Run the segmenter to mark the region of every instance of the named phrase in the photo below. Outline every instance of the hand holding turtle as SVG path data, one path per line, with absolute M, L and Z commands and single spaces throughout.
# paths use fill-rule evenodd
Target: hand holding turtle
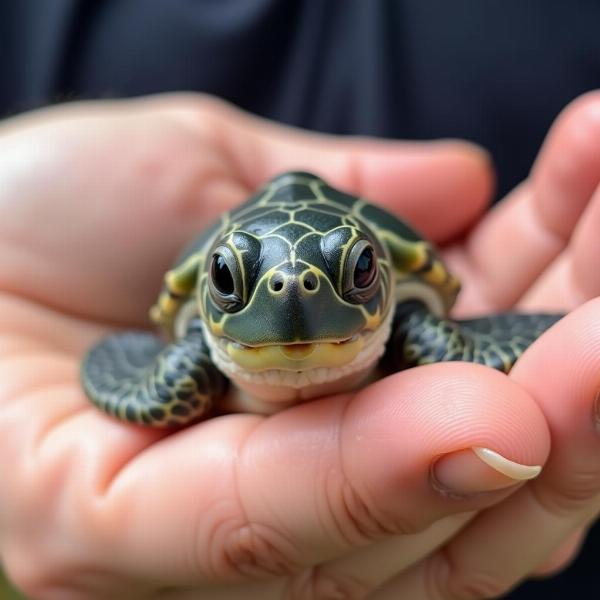
M 461 285 L 448 270 L 433 246 L 406 223 L 368 201 L 333 188 L 321 178 L 308 172 L 287 172 L 276 176 L 236 209 L 225 214 L 192 242 L 164 277 L 164 285 L 150 316 L 161 326 L 168 342 L 142 331 L 111 334 L 89 351 L 82 364 L 82 383 L 91 401 L 110 415 L 130 422 L 157 427 L 179 427 L 231 410 L 270 414 L 301 402 L 355 389 L 371 377 L 382 374 L 381 362 L 391 373 L 418 365 L 458 360 L 477 363 L 508 372 L 525 349 L 563 315 L 502 313 L 458 322 L 448 317 Z
M 234 205 L 274 172 L 295 167 L 323 169 L 334 183 L 391 205 L 404 192 L 401 212 L 438 242 L 456 236 L 481 211 L 489 179 L 475 150 L 450 144 L 408 145 L 344 142 L 290 132 L 242 115 L 219 103 L 175 98 L 101 106 L 70 107 L 7 122 L 4 127 L 3 212 L 2 236 L 3 344 L 5 351 L 1 458 L 6 492 L 1 549 L 9 573 L 34 596 L 59 597 L 67 591 L 90 597 L 123 594 L 147 597 L 169 586 L 174 597 L 218 583 L 274 574 L 270 581 L 239 587 L 240 597 L 278 597 L 286 586 L 311 591 L 336 584 L 358 596 L 427 554 L 464 523 L 464 517 L 451 517 L 423 534 L 370 544 L 373 535 L 412 532 L 443 516 L 496 503 L 504 492 L 457 500 L 440 495 L 429 483 L 429 465 L 439 455 L 475 445 L 487 445 L 524 464 L 540 464 L 547 453 L 546 424 L 529 396 L 501 375 L 474 366 L 436 365 L 388 379 L 357 395 L 317 401 L 266 419 L 249 415 L 228 416 L 171 436 L 115 422 L 90 409 L 81 395 L 76 371 L 82 352 L 111 327 L 138 323 L 152 297 L 159 277 L 180 247 L 217 214 Z M 126 155 L 110 163 L 110 177 L 98 176 L 97 164 L 107 165 L 124 137 L 129 141 Z M 480 480 L 490 489 L 506 485 L 506 480 L 483 465 Z M 211 589 L 209 597 L 235 597 L 232 588 Z M 389 550 L 411 541 L 402 559 Z M 458 208 L 444 204 L 446 198 L 461 198 Z M 408 428 L 406 437 L 396 435 L 401 425 Z M 482 555 L 480 544 L 468 553 Z
M 597 149 L 600 130 L 600 94 L 596 92 L 583 96 L 566 108 L 553 125 L 529 178 L 473 229 L 466 242 L 448 248 L 444 256 L 466 284 L 459 300 L 458 314 L 504 310 L 513 306 L 525 310 L 571 310 L 589 301 L 564 319 L 527 350 L 508 376 L 532 396 L 545 413 L 551 433 L 552 451 L 541 475 L 500 505 L 482 513 L 440 552 L 431 556 L 372 597 L 379 599 L 396 598 L 399 593 L 416 598 L 436 597 L 430 586 L 432 573 L 439 573 L 440 597 L 479 598 L 499 595 L 531 573 L 548 574 L 564 568 L 577 554 L 588 526 L 597 519 L 599 510 L 600 472 L 598 455 L 600 451 L 598 399 L 600 382 L 600 274 L 594 261 L 598 255 L 598 226 L 600 211 L 600 156 Z M 473 552 L 473 548 L 485 546 L 488 552 Z

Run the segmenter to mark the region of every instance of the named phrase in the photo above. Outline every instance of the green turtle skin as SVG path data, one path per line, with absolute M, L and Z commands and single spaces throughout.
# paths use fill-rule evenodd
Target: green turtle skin
M 192 320 L 184 337 L 166 346 L 156 335 L 139 332 L 128 332 L 111 336 L 90 350 L 84 362 L 83 383 L 87 395 L 101 409 L 114 417 L 136 423 L 155 426 L 179 426 L 206 414 L 214 398 L 219 398 L 227 387 L 227 380 L 212 364 L 198 321 Z
M 522 354 L 539 336 L 560 319 L 562 315 L 544 314 L 525 314 L 503 313 L 474 319 L 453 321 L 437 317 L 418 303 L 408 301 L 398 306 L 395 316 L 395 325 L 389 346 L 390 354 L 389 358 L 394 370 L 401 370 L 422 365 L 445 361 L 464 361 L 482 364 L 507 373 Z
M 356 387 L 381 363 L 393 371 L 439 361 L 459 360 L 480 363 L 507 373 L 527 347 L 561 316 L 506 313 L 459 322 L 448 317 L 461 285 L 447 269 L 434 247 L 403 221 L 365 200 L 339 191 L 313 174 L 292 172 L 275 177 L 245 203 L 225 215 L 191 244 L 165 276 L 164 286 L 150 314 L 162 336 L 132 331 L 107 337 L 89 351 L 82 364 L 82 384 L 90 400 L 108 414 L 127 421 L 157 427 L 181 426 L 205 418 L 224 405 L 229 380 L 251 400 L 243 408 L 271 412 L 281 408 L 280 398 L 293 402 Z

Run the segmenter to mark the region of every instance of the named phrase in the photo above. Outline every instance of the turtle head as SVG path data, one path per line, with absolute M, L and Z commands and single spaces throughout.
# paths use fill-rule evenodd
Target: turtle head
M 198 279 L 198 298 L 207 338 L 215 364 L 241 387 L 260 397 L 309 397 L 355 385 L 373 366 L 382 354 L 390 331 L 393 282 L 393 272 L 385 249 L 365 224 L 356 218 L 337 219 L 337 225 L 324 232 L 292 218 L 286 220 L 285 227 L 273 226 L 264 215 L 259 219 L 245 223 L 244 228 L 234 226 L 214 241 Z

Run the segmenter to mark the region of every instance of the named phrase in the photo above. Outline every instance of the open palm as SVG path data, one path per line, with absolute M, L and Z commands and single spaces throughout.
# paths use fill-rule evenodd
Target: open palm
M 312 402 L 269 417 L 230 414 L 172 434 L 113 421 L 88 404 L 79 385 L 79 363 L 86 348 L 113 328 L 143 327 L 165 270 L 186 242 L 277 172 L 297 168 L 315 171 L 337 186 L 370 199 L 403 216 L 440 245 L 465 286 L 456 312 L 470 314 L 517 307 L 571 310 L 599 293 L 600 277 L 592 268 L 600 203 L 593 195 L 600 180 L 600 164 L 591 132 L 599 129 L 598 97 L 583 98 L 558 121 L 531 176 L 497 209 L 481 219 L 492 183 L 485 155 L 464 142 L 398 143 L 319 136 L 276 126 L 209 98 L 166 96 L 152 99 L 61 107 L 6 121 L 0 129 L 0 457 L 4 501 L 0 509 L 0 554 L 10 577 L 35 598 L 196 597 L 203 590 L 209 598 L 350 597 L 477 598 L 504 590 L 536 569 L 555 548 L 559 565 L 573 553 L 578 533 L 597 513 L 593 498 L 600 487 L 592 408 L 600 366 L 600 304 L 592 301 L 562 321 L 529 350 L 508 377 L 476 365 L 444 364 L 399 373 L 360 392 Z M 514 493 L 502 476 L 482 470 L 483 494 L 441 494 L 429 481 L 432 461 L 445 456 L 484 446 L 526 466 L 545 463 L 551 434 L 552 450 L 542 476 Z M 540 538 L 528 546 L 522 532 L 533 521 Z M 527 547 L 498 566 L 498 558 L 521 544 Z

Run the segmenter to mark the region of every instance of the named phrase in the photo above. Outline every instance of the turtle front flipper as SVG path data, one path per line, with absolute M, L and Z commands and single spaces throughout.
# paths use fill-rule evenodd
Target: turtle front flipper
M 213 405 L 225 392 L 226 380 L 213 364 L 203 337 L 200 321 L 194 318 L 189 324 L 186 335 L 171 344 L 164 345 L 157 336 L 140 332 L 119 333 L 108 337 L 90 350 L 82 363 L 82 381 L 86 394 L 95 405 L 112 416 L 132 422 L 157 427 L 181 426 L 206 416 Z
M 527 314 L 505 313 L 472 319 L 455 321 L 434 316 L 421 302 L 409 301 L 398 305 L 388 351 L 392 369 L 397 370 L 430 363 L 446 361 L 464 361 L 482 364 L 507 373 L 522 354 L 536 339 L 563 316 L 559 314 Z

